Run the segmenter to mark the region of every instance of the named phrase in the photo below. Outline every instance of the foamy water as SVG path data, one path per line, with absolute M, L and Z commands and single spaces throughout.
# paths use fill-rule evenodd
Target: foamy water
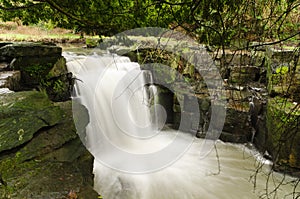
M 68 62 L 68 69 L 81 81 L 76 81 L 75 88 L 76 92 L 73 97 L 74 117 L 77 129 L 82 141 L 95 158 L 94 165 L 94 189 L 106 199 L 238 199 L 243 198 L 247 199 L 258 198 L 296 198 L 295 191 L 292 183 L 295 179 L 270 171 L 270 162 L 266 161 L 256 152 L 242 145 L 231 144 L 217 141 L 215 146 L 207 156 L 201 158 L 200 151 L 204 140 L 195 138 L 188 134 L 169 129 L 160 131 L 153 127 L 153 120 L 149 106 L 144 99 L 147 95 L 143 89 L 136 91 L 133 83 L 136 79 L 136 84 L 141 84 L 142 78 L 134 78 L 141 73 L 138 64 L 130 62 L 128 58 L 111 55 L 76 56 L 66 55 Z M 156 159 L 152 161 L 139 161 L 139 156 L 159 152 L 173 142 L 179 136 L 178 147 L 187 140 L 192 140 L 187 151 L 183 151 L 183 156 L 173 156 L 179 159 L 154 170 L 146 170 L 156 163 Z M 281 184 L 276 192 L 271 192 L 283 181 L 285 185 Z M 141 168 L 145 168 L 145 172 L 141 172 Z M 129 72 L 133 76 L 128 76 Z M 135 168 L 138 172 L 133 172 Z M 171 158 L 173 154 L 169 154 Z

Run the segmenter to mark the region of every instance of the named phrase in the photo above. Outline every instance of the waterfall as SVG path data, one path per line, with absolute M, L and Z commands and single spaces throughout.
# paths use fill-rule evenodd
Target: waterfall
M 272 174 L 272 183 L 268 183 L 265 174 L 271 171 L 267 163 L 257 152 L 249 150 L 242 145 L 231 144 L 217 141 L 216 146 L 206 157 L 200 158 L 199 150 L 204 140 L 194 138 L 189 134 L 182 133 L 171 129 L 162 130 L 166 114 L 162 107 L 153 103 L 157 91 L 154 86 L 149 86 L 152 80 L 148 72 L 142 71 L 137 63 L 130 62 L 128 58 L 109 54 L 101 55 L 78 56 L 70 54 L 66 54 L 68 70 L 72 72 L 79 81 L 75 81 L 74 93 L 72 98 L 73 102 L 73 116 L 78 133 L 82 141 L 95 158 L 94 163 L 94 189 L 106 199 L 224 199 L 257 198 L 266 193 L 266 184 L 270 190 L 277 185 L 284 176 L 277 173 Z M 178 137 L 178 147 L 188 139 L 193 139 L 192 143 L 182 156 L 160 168 L 153 168 L 158 160 L 162 162 L 169 157 L 153 156 L 153 160 L 141 159 L 142 155 L 155 154 L 163 150 Z M 289 184 L 281 186 L 275 198 L 282 198 L 289 193 L 293 192 L 293 187 Z M 264 165 L 254 180 L 251 176 L 259 165 Z M 285 181 L 294 179 L 285 176 Z M 171 157 L 172 150 L 176 151 L 176 147 L 169 151 Z M 290 194 L 287 198 L 292 198 Z

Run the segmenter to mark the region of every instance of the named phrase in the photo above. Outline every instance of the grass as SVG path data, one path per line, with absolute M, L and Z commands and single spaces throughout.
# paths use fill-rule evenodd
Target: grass
M 76 34 L 71 31 L 73 30 L 68 30 L 60 28 L 56 28 L 48 29 L 42 26 L 37 25 L 31 26 L 24 26 L 19 24 L 15 22 L 0 22 L 0 41 L 24 41 L 43 42 L 66 43 L 85 43 L 85 38 L 94 38 L 98 36 L 89 36 L 85 35 L 83 39 L 80 34 Z

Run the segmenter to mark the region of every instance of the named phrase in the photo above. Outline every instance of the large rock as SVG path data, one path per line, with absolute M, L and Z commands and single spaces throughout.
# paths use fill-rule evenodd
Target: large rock
M 19 159 L 20 161 L 24 161 L 32 159 L 37 157 L 41 157 L 55 150 L 60 148 L 67 143 L 72 142 L 73 140 L 78 138 L 72 117 L 71 102 L 70 101 L 62 103 L 55 104 L 60 107 L 63 111 L 61 115 L 62 119 L 60 123 L 50 128 L 44 128 L 38 131 L 34 139 L 29 142 L 23 147 L 19 150 L 20 154 Z M 78 144 L 71 144 L 78 148 L 74 150 L 69 154 L 67 158 L 73 157 L 77 158 L 79 155 L 75 153 L 78 149 L 83 148 Z
M 24 92 L 10 93 L 0 95 L 0 152 L 7 150 L 12 149 L 25 143 L 32 139 L 32 138 L 37 131 L 45 127 L 50 127 L 55 125 L 61 121 L 62 117 L 62 112 L 60 108 L 52 104 L 52 103 L 44 93 L 33 91 L 28 92 Z
M 70 92 L 72 77 L 67 70 L 65 58 L 61 56 L 62 51 L 61 47 L 53 45 L 45 45 L 38 43 L 15 43 L 11 44 L 6 44 L 0 47 L 0 55 L 1 59 L 10 64 L 6 68 L 5 66 L 5 70 L 9 70 L 20 71 L 20 87 L 14 87 L 12 90 L 16 91 L 36 89 L 41 90 L 46 90 L 47 93 L 50 99 L 54 101 L 67 101 L 70 97 Z
M 300 131 L 299 127 L 300 117 L 300 106 L 292 103 L 287 99 L 279 97 L 268 100 L 267 108 L 266 123 L 267 121 L 266 149 L 272 156 L 275 163 L 279 170 L 287 172 L 287 168 L 293 169 L 300 169 Z
M 0 155 L 0 167 L 2 184 L 0 187 L 0 198 L 51 198 L 55 199 L 68 198 L 83 198 L 90 199 L 97 198 L 98 194 L 93 189 L 93 177 L 92 173 L 93 165 L 93 158 L 78 138 L 72 117 L 72 105 L 70 100 L 69 102 L 55 103 L 62 109 L 62 121 L 55 126 L 41 129 L 29 142 L 7 153 Z
M 38 198 L 42 199 L 46 198 L 53 199 L 72 198 L 93 199 L 98 198 L 98 194 L 93 190 L 92 185 L 93 177 L 92 173 L 93 163 L 93 159 L 90 154 L 86 153 L 73 162 L 69 162 L 51 161 L 35 159 L 30 161 L 20 162 L 15 158 L 10 158 L 0 161 L 0 168 L 2 172 L 2 179 L 3 183 L 0 187 L 0 198 L 7 198 L 18 199 L 21 198 Z M 73 195 L 78 197 L 69 197 Z
M 54 101 L 64 101 L 70 99 L 70 94 L 71 82 L 72 74 L 70 77 L 66 66 L 66 62 L 65 58 L 60 56 L 61 57 L 51 57 L 37 58 L 39 57 L 32 58 L 22 57 L 14 59 L 11 64 L 12 67 L 21 71 L 21 80 L 23 87 L 28 88 L 34 88 L 38 87 L 42 89 L 45 89 L 50 99 Z
M 48 78 L 48 74 L 53 67 L 53 66 L 57 61 L 60 58 L 58 57 L 19 57 L 18 58 L 14 58 L 10 64 L 10 68 L 14 70 L 20 70 L 21 72 L 21 80 L 23 85 L 29 87 L 37 87 L 41 82 L 46 80 Z
M 219 52 L 221 51 L 217 51 L 211 55 L 214 57 L 215 57 L 215 63 L 219 66 L 223 64 L 232 66 L 237 65 L 252 65 L 254 61 L 253 62 L 253 57 L 249 51 L 231 51 L 229 50 L 225 51 L 225 54 Z
M 23 43 L 16 43 L 4 45 L 4 46 L 0 48 L 0 54 L 5 57 L 15 58 L 18 57 L 26 57 L 33 56 L 31 57 L 51 56 L 60 56 L 62 52 L 62 50 L 60 47 L 56 46 L 45 45 L 37 43 L 25 42 Z
M 20 70 L 21 72 L 21 81 L 23 86 L 26 87 L 32 88 L 40 86 L 48 86 L 47 82 L 48 84 L 49 79 L 55 78 L 68 73 L 65 60 L 64 57 L 60 56 L 48 56 L 44 57 L 22 57 L 14 58 L 10 64 L 10 68 L 14 70 Z

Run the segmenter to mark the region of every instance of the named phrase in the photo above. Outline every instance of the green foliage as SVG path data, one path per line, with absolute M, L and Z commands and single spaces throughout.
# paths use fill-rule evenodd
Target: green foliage
M 60 80 L 58 80 L 54 82 L 53 91 L 54 89 L 54 91 L 59 93 L 64 91 L 64 83 Z
M 275 74 L 271 74 L 271 78 L 270 81 L 271 79 L 270 85 L 278 85 L 286 82 L 288 76 L 288 72 L 289 70 L 288 66 L 283 66 L 276 68 Z
M 280 66 L 282 67 L 278 67 L 276 70 L 276 74 L 282 74 L 283 75 L 288 73 L 289 69 L 289 67 L 287 66 Z
M 52 64 L 50 63 L 43 65 L 34 65 L 28 66 L 24 69 L 24 73 L 25 72 L 32 77 L 34 82 L 38 83 L 42 88 L 46 88 L 50 86 L 51 86 L 51 82 L 49 80 L 49 76 L 47 68 L 51 68 L 52 66 Z
M 250 41 L 264 41 L 268 39 L 274 40 L 275 39 L 280 40 L 288 37 L 295 38 L 300 29 L 299 12 L 300 5 L 298 0 L 243 0 L 177 0 L 173 1 L 167 0 L 162 1 L 152 0 L 147 0 L 143 1 L 139 0 L 113 0 L 109 1 L 103 0 L 66 0 L 62 1 L 56 0 L 35 1 L 31 0 L 3 0 L 0 4 L 0 9 L 6 8 L 0 15 L 1 20 L 13 20 L 18 17 L 25 24 L 36 24 L 44 21 L 46 27 L 51 28 L 55 26 L 63 27 L 72 29 L 78 32 L 84 32 L 95 35 L 112 35 L 130 29 L 138 27 L 161 27 L 178 29 L 187 33 L 193 36 L 201 42 L 204 42 L 210 45 L 223 46 L 233 45 L 236 47 L 247 47 Z
M 44 74 L 43 75 L 44 71 L 44 68 L 43 70 L 44 66 L 42 65 L 32 65 L 27 67 L 23 70 L 26 72 L 31 76 L 38 79 L 41 79 Z
M 86 38 L 86 42 L 85 40 L 87 47 L 96 47 L 99 43 L 99 39 L 91 38 Z
M 48 30 L 50 30 L 54 29 L 57 25 L 57 23 L 54 23 L 51 18 L 50 20 L 46 21 L 44 21 L 40 20 L 37 25 L 43 29 Z

